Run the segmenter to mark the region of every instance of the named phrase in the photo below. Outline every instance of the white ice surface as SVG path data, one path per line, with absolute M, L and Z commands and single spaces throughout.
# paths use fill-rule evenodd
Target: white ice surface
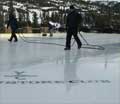
M 98 50 L 86 49 L 82 48 L 81 50 L 77 50 L 77 46 L 75 44 L 70 51 L 63 51 L 64 47 L 55 45 L 48 45 L 29 43 L 24 43 L 21 39 L 16 43 L 9 43 L 6 38 L 1 37 L 0 40 L 0 104 L 120 104 L 120 34 L 103 34 L 89 33 L 91 34 L 82 33 L 89 43 L 93 44 L 102 45 L 106 50 Z M 61 44 L 65 44 L 65 39 L 45 39 L 37 38 L 37 42 L 39 40 L 45 42 L 52 42 Z M 29 39 L 31 38 L 26 38 Z

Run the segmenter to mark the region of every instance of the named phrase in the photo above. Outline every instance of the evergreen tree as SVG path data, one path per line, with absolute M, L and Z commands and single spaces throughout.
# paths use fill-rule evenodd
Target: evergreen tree
M 33 15 L 33 27 L 37 27 L 38 25 L 38 21 L 37 14 L 36 11 Z

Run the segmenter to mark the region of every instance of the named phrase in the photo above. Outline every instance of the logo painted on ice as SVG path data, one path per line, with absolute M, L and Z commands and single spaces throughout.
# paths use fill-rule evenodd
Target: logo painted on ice
M 38 77 L 36 76 L 38 75 L 29 75 L 24 73 L 26 72 L 22 71 L 23 72 L 18 71 L 14 71 L 15 74 L 11 75 L 5 75 L 5 77 L 10 77 L 14 78 L 18 80 L 26 80 L 26 78 Z

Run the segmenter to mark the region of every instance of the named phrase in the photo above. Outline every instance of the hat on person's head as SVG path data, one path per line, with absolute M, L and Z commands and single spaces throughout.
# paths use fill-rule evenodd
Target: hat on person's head
M 70 9 L 74 9 L 76 8 L 72 5 L 71 4 Z

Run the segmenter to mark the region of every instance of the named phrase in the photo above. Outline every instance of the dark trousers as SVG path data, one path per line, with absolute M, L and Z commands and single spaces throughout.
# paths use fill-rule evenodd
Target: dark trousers
M 77 34 L 78 32 L 77 28 L 68 28 L 67 31 L 66 42 L 66 46 L 67 48 L 71 48 L 71 41 L 72 35 L 77 43 L 79 49 L 80 46 L 81 47 L 82 44 Z
M 18 40 L 16 35 L 16 31 L 13 31 L 12 29 L 11 38 L 10 36 L 10 41 L 12 41 L 13 37 L 16 42 Z

